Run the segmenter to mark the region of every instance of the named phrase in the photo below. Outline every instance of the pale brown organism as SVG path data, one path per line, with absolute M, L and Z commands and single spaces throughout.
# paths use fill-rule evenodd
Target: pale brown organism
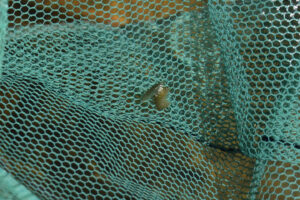
M 167 99 L 169 88 L 165 86 L 163 82 L 158 82 L 160 83 L 155 84 L 142 95 L 140 100 L 141 102 L 142 103 L 148 100 L 153 98 L 153 101 L 156 106 L 157 110 L 161 110 L 168 107 L 170 104 L 170 103 Z
M 141 96 L 140 101 L 142 103 L 150 99 L 155 95 L 157 94 L 159 89 L 161 85 L 164 85 L 162 84 L 164 83 L 160 82 L 154 85 L 150 88 Z
M 165 86 L 161 85 L 158 90 L 157 94 L 155 95 L 154 96 L 154 102 L 156 106 L 157 109 L 160 110 L 167 108 L 170 104 L 170 103 L 167 98 L 169 90 L 169 88 Z

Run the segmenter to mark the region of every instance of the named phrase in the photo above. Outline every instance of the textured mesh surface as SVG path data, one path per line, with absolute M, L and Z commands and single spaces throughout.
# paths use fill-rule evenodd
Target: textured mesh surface
M 128 199 L 162 200 L 233 199 L 299 199 L 300 172 L 300 97 L 299 0 L 285 1 L 241 1 L 151 0 L 147 1 L 133 0 L 114 1 L 110 0 L 36 0 L 5 1 L 0 2 L 0 36 L 5 34 L 4 44 L 0 43 L 0 62 L 3 53 L 2 71 L 0 83 L 0 166 L 41 199 Z
M 1 169 L 0 170 L 0 200 L 37 200 L 39 199 L 30 192 L 30 191 L 17 181 L 15 179 L 12 175 L 6 172 L 5 170 Z
M 6 29 L 7 25 L 7 5 L 5 1 L 0 1 L 0 77 L 2 73 L 2 66 L 3 54 L 5 42 Z

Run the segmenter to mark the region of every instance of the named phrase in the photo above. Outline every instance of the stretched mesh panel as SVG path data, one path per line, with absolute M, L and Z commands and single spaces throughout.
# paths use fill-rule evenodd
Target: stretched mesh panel
M 0 61 L 2 65 L 0 85 L 0 166 L 41 199 L 53 200 L 68 199 L 143 199 L 147 200 L 248 199 L 299 199 L 300 172 L 300 94 L 299 1 L 254 0 L 250 1 L 228 0 L 224 1 L 176 0 L 31 0 L 9 1 L 1 0 L 0 5 L 0 35 L 5 35 L 0 42 Z

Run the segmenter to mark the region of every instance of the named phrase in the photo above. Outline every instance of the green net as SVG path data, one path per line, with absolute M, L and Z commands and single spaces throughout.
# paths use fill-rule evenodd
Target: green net
M 300 149 L 300 95 L 299 1 L 218 0 L 147 0 L 1 0 L 0 5 L 0 72 L 0 167 L 39 198 L 47 200 L 141 199 L 150 200 L 254 199 L 296 199 L 300 197 Z
M 7 5 L 5 1 L 0 1 L 0 78 L 2 73 L 2 68 L 3 52 L 5 43 L 5 39 L 7 23 Z

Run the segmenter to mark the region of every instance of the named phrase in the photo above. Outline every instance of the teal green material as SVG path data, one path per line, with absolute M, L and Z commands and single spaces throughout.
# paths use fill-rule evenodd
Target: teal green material
M 7 2 L 5 1 L 0 1 L 0 76 L 1 78 L 2 70 L 2 66 L 3 54 L 5 42 L 6 29 L 7 25 Z
M 299 29 L 299 14 L 296 12 L 299 7 L 296 2 L 290 4 L 286 2 L 275 1 L 253 2 L 248 1 L 247 3 L 234 5 L 232 2 L 222 6 L 220 5 L 215 6 L 211 2 L 212 15 L 219 37 L 220 45 L 223 51 L 224 63 L 227 67 L 227 72 L 230 83 L 230 89 L 239 130 L 239 139 L 242 151 L 252 157 L 277 161 L 286 161 L 295 163 L 299 163 L 300 131 L 300 118 L 299 107 L 300 103 L 299 94 L 300 88 L 299 69 L 300 65 L 299 42 L 299 37 L 296 33 Z
M 0 169 L 0 200 L 37 200 L 39 199 L 35 196 L 29 191 L 21 184 L 18 182 L 9 174 L 2 169 Z
M 53 0 L 48 6 L 38 1 L 10 1 L 8 11 L 6 1 L 0 1 L 0 88 L 0 166 L 41 199 L 143 199 L 147 200 L 178 199 L 183 200 L 222 199 L 295 199 L 299 196 L 300 130 L 300 100 L 299 7 L 295 1 L 224 1 L 204 1 L 178 8 L 177 13 L 162 19 L 132 22 L 120 27 L 111 26 L 83 16 L 82 12 L 90 12 L 94 1 L 81 1 L 73 7 L 81 10 L 78 17 L 66 14 L 62 5 L 60 10 L 55 8 L 57 2 Z M 170 106 L 161 110 L 157 109 L 155 97 L 140 104 L 141 95 L 158 82 L 162 82 L 169 88 L 168 99 Z M 110 13 L 102 6 L 95 10 Z M 66 15 L 57 21 L 59 14 Z

